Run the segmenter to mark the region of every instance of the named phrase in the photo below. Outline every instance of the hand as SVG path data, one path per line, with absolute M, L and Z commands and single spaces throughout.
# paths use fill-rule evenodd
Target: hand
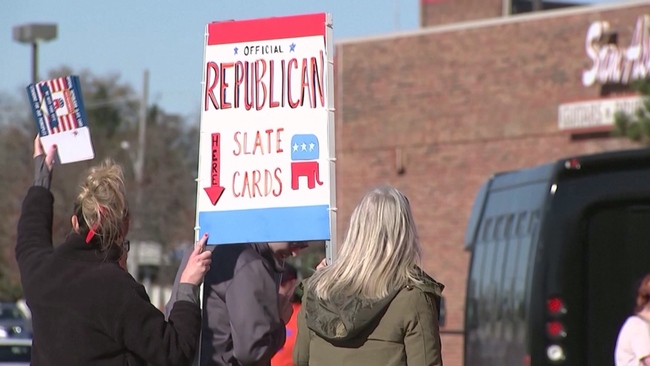
M 297 284 L 297 280 L 292 280 L 280 285 L 278 291 L 279 294 L 284 296 L 290 299 L 293 297 Z
M 316 266 L 316 270 L 318 270 L 325 267 L 326 265 L 327 267 L 327 258 L 323 258 L 320 263 Z
M 204 275 L 210 268 L 212 252 L 204 250 L 208 237 L 207 233 L 195 244 L 194 249 L 189 258 L 186 266 L 181 275 L 180 283 L 188 283 L 199 286 L 203 280 Z
M 56 145 L 52 145 L 49 149 L 47 154 L 44 154 L 42 144 L 41 146 L 40 137 L 37 135 L 34 141 L 34 184 L 36 186 L 40 186 L 49 189 L 50 187 L 52 176 L 52 168 L 56 151 Z
M 48 151 L 45 157 L 45 164 L 49 172 L 53 171 L 52 170 L 53 164 L 57 146 L 53 144 Z M 34 141 L 34 152 L 33 157 L 35 158 L 39 156 L 44 154 L 44 150 L 40 141 L 40 137 L 37 135 Z
M 293 314 L 293 307 L 290 300 L 291 298 L 279 293 L 278 296 L 278 302 L 280 317 L 282 321 L 283 321 L 285 325 L 289 322 Z

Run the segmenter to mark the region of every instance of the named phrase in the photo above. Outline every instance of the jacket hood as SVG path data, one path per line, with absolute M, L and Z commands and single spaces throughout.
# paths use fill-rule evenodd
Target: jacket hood
M 303 306 L 308 327 L 321 337 L 331 342 L 339 342 L 354 338 L 375 323 L 383 314 L 394 298 L 403 288 L 396 289 L 383 299 L 372 301 L 363 301 L 356 298 L 342 298 L 330 299 L 326 301 L 319 298 L 301 283 L 299 291 L 304 291 Z M 433 295 L 437 302 L 440 297 L 444 286 L 420 270 L 418 278 L 420 282 L 411 286 Z
M 273 253 L 268 243 L 264 242 L 265 243 L 254 243 L 250 244 L 254 250 L 258 252 L 262 257 L 266 259 L 276 273 L 283 273 L 283 265 L 277 258 Z

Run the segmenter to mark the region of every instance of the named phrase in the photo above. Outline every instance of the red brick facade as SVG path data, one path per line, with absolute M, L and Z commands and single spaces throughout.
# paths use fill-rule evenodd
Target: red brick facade
M 503 13 L 503 6 L 504 0 L 442 0 L 426 1 L 421 2 L 421 12 L 420 17 L 422 27 L 429 27 L 447 24 L 460 23 L 458 22 L 477 20 L 500 17 Z
M 601 86 L 584 87 L 581 82 L 582 70 L 592 65 L 585 52 L 585 37 L 590 24 L 597 20 L 607 20 L 618 32 L 619 45 L 628 45 L 638 16 L 650 13 L 650 1 L 643 5 L 587 7 L 425 29 L 410 34 L 339 42 L 336 47 L 337 167 L 338 237 L 342 238 L 354 206 L 367 189 L 378 184 L 389 183 L 404 191 L 412 203 L 424 252 L 423 267 L 446 286 L 447 323 L 442 330 L 445 366 L 462 366 L 463 343 L 461 334 L 453 333 L 463 329 L 465 292 L 469 255 L 462 248 L 468 217 L 477 189 L 492 173 L 532 166 L 570 155 L 633 147 L 626 139 L 606 137 L 577 139 L 558 129 L 558 104 L 579 100 L 600 98 Z M 465 19 L 450 9 L 451 5 L 470 4 L 470 0 L 452 0 L 424 4 L 425 24 L 439 24 L 441 15 L 454 13 L 457 20 L 476 18 L 469 13 Z M 404 174 L 398 174 L 398 167 L 403 162 Z M 485 6 L 497 16 L 500 10 Z M 483 4 L 501 1 L 474 0 Z

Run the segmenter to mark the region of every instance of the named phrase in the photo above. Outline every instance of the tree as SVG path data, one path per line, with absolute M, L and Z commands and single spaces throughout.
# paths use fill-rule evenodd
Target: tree
M 26 114 L 26 110 L 27 106 L 26 103 L 20 103 L 20 100 L 17 95 L 10 94 L 5 92 L 0 92 L 0 128 L 3 128 L 12 124 L 25 122 Z
M 326 252 L 324 241 L 311 241 L 307 248 L 303 249 L 299 252 L 297 257 L 287 258 L 287 262 L 288 262 L 295 266 L 299 273 L 301 278 L 309 278 L 315 271 L 316 266 L 318 265 L 325 256 Z
M 3 193 L 0 197 L 0 210 L 3 214 L 3 220 L 0 220 L 0 298 L 7 300 L 13 300 L 21 295 L 19 278 L 14 257 L 14 247 L 16 239 L 16 225 L 24 191 L 24 187 L 28 186 L 33 178 L 33 165 L 31 165 L 31 155 L 33 135 L 30 127 L 35 131 L 34 124 L 30 124 L 28 117 L 32 116 L 26 114 L 21 117 L 17 115 L 11 115 L 11 121 L 3 125 L 0 137 L 0 155 L 4 159 L 0 159 L 0 189 Z
M 158 106 L 153 106 L 150 111 L 147 123 L 147 140 L 145 158 L 145 173 L 142 185 L 143 205 L 140 211 L 143 232 L 146 233 L 146 239 L 162 243 L 165 249 L 172 249 L 180 242 L 193 241 L 193 229 L 194 225 L 196 184 L 195 180 L 198 161 L 198 130 L 187 126 L 180 116 L 167 114 Z
M 639 93 L 643 100 L 643 107 L 638 108 L 633 114 L 629 114 L 623 111 L 615 111 L 615 125 L 612 134 L 615 136 L 623 136 L 647 146 L 650 146 L 650 82 L 646 80 L 639 80 L 632 83 L 632 88 Z

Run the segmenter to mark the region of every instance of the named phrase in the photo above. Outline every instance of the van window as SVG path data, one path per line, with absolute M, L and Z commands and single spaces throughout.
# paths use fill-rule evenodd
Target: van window
M 493 218 L 489 218 L 486 222 L 486 224 L 483 237 L 486 239 L 484 243 L 480 243 L 479 247 L 483 247 L 483 262 L 481 274 L 478 280 L 480 290 L 479 299 L 479 323 L 482 324 L 482 336 L 487 337 L 489 335 L 485 333 L 489 328 L 492 310 L 492 305 L 490 301 L 490 289 L 491 277 L 496 250 L 494 243 L 494 231 Z
M 511 341 L 514 336 L 514 324 L 513 320 L 514 310 L 513 291 L 516 272 L 515 274 L 518 250 L 520 246 L 520 238 L 517 231 L 521 217 L 526 217 L 526 212 L 521 212 L 515 216 L 514 214 L 509 217 L 508 231 L 506 236 L 508 244 L 507 249 L 505 253 L 504 266 L 502 285 L 502 315 L 504 320 L 503 331 L 503 336 L 505 340 Z
M 492 322 L 491 332 L 493 337 L 499 337 L 501 333 L 500 324 L 499 325 L 502 315 L 502 305 L 500 299 L 502 295 L 502 289 L 503 285 L 502 281 L 503 269 L 505 262 L 505 256 L 507 245 L 505 230 L 507 226 L 507 217 L 503 215 L 497 219 L 497 225 L 495 225 L 495 239 L 494 244 L 495 255 L 494 260 L 492 263 L 492 269 L 490 299 L 492 310 L 491 318 Z

